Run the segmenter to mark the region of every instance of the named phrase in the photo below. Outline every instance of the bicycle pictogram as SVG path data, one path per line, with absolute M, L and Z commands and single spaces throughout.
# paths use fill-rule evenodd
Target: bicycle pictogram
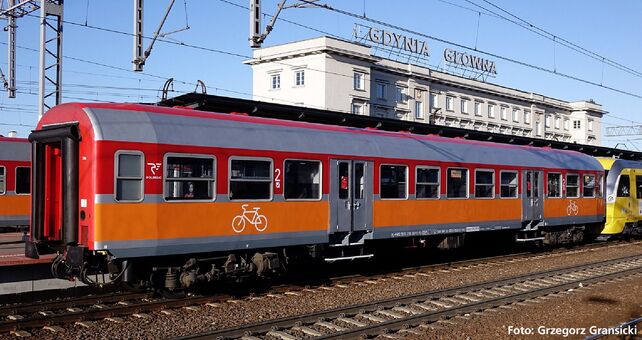
M 247 223 L 253 225 L 257 231 L 261 232 L 267 229 L 268 225 L 267 217 L 258 213 L 259 207 L 254 208 L 249 210 L 245 208 L 247 208 L 248 204 L 244 204 L 240 207 L 243 209 L 243 213 L 234 217 L 232 223 L 232 228 L 236 233 L 240 233 L 244 231 Z
M 575 201 L 571 200 L 568 205 L 566 211 L 567 209 L 567 215 L 571 216 L 572 215 L 578 215 L 579 209 Z

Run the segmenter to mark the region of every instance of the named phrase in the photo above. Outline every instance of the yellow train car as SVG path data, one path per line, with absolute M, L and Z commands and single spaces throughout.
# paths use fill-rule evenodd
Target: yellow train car
M 602 236 L 607 238 L 615 235 L 622 235 L 626 236 L 642 234 L 642 194 L 642 162 L 616 159 L 610 158 L 597 158 L 606 171 L 606 222 L 602 232 Z

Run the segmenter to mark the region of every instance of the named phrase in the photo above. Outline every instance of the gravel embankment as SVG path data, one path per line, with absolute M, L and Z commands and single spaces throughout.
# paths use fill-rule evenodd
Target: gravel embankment
M 298 291 L 291 295 L 280 294 L 273 297 L 264 296 L 227 302 L 215 307 L 199 306 L 198 311 L 182 309 L 172 310 L 171 316 L 159 312 L 150 314 L 151 318 L 125 317 L 123 323 L 114 323 L 107 321 L 92 322 L 90 328 L 84 328 L 77 325 L 64 326 L 66 338 L 87 339 L 118 338 L 164 338 L 181 336 L 219 329 L 234 327 L 239 325 L 340 307 L 348 305 L 372 301 L 492 280 L 621 257 L 642 253 L 642 246 L 639 242 L 607 248 L 595 249 L 569 254 L 563 254 L 481 267 L 433 272 L 426 276 L 397 276 L 391 275 L 384 279 L 376 279 L 370 283 L 352 284 L 348 286 Z M 56 334 L 43 330 L 32 330 L 32 335 L 43 338 L 59 338 L 64 334 Z M 555 312 L 545 312 L 552 318 L 556 318 Z
M 414 329 L 423 333 L 418 336 L 407 336 L 411 339 L 537 339 L 545 338 L 558 339 L 582 339 L 595 334 L 598 329 L 609 328 L 642 316 L 642 278 L 638 277 L 619 280 L 603 284 L 594 285 L 527 302 L 522 305 L 512 305 L 507 308 L 499 308 L 461 318 L 454 318 L 445 322 L 430 325 L 437 329 L 422 327 Z M 642 339 L 642 324 L 638 324 L 637 331 Z M 611 336 L 606 339 L 614 339 L 618 337 Z

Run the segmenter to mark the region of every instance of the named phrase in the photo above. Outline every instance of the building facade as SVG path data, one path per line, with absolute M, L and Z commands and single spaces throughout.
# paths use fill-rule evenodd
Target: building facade
M 506 134 L 593 145 L 600 145 L 601 117 L 607 113 L 600 105 L 591 100 L 570 102 L 441 72 L 425 67 L 374 56 L 367 45 L 326 37 L 321 37 L 292 43 L 254 50 L 253 59 L 245 61 L 253 70 L 253 99 L 339 111 L 441 125 Z

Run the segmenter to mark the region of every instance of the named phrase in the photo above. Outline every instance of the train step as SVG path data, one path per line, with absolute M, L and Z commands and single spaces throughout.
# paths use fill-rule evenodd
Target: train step
M 371 258 L 375 255 L 373 254 L 368 254 L 364 255 L 348 256 L 347 256 L 331 258 L 324 258 L 325 262 L 332 263 L 339 261 L 348 261 L 360 259 L 367 259 Z

